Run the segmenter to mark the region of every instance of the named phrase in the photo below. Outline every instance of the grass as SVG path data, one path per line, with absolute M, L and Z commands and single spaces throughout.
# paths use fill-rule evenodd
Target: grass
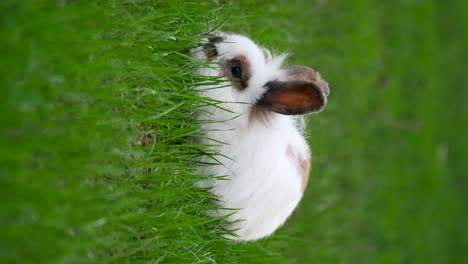
M 230 3 L 175 1 L 103 1 L 98 4 L 86 1 L 2 1 L 1 35 L 2 61 L 0 65 L 2 92 L 0 107 L 1 124 L 0 179 L 2 204 L 0 208 L 0 263 L 404 263 L 467 263 L 468 231 L 465 224 L 468 214 L 463 203 L 467 200 L 466 157 L 468 149 L 466 107 L 468 81 L 465 73 L 468 41 L 468 21 L 463 14 L 467 4 L 462 1 L 314 1 L 238 1 Z M 331 96 L 326 111 L 309 119 L 309 140 L 313 149 L 313 172 L 303 201 L 286 225 L 273 237 L 254 243 L 234 243 L 222 239 L 222 221 L 204 216 L 201 212 L 210 208 L 213 197 L 193 186 L 194 181 L 207 176 L 196 175 L 194 158 L 203 154 L 203 148 L 187 139 L 200 131 L 190 115 L 206 101 L 190 88 L 201 80 L 190 72 L 195 65 L 187 56 L 189 48 L 196 44 L 200 33 L 218 28 L 223 23 L 223 29 L 247 34 L 266 46 L 279 51 L 292 50 L 291 63 L 308 65 L 318 69 L 331 84 Z

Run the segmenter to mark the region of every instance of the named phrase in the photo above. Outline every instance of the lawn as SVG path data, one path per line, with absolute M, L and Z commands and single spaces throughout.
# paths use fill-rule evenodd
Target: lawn
M 465 1 L 300 1 L 120 1 L 78 1 L 4 0 L 1 4 L 1 44 L 0 82 L 3 94 L 0 100 L 1 143 L 0 154 L 0 263 L 468 263 L 468 212 L 464 203 L 468 200 L 468 164 L 465 160 L 468 150 L 468 75 L 468 19 L 465 15 L 468 5 Z M 222 220 L 204 216 L 202 212 L 211 208 L 214 197 L 194 187 L 193 183 L 206 177 L 195 173 L 195 158 L 206 153 L 203 148 L 188 139 L 198 135 L 198 125 L 191 114 L 207 102 L 191 88 L 204 79 L 192 75 L 196 63 L 189 59 L 188 50 L 198 43 L 201 33 L 218 29 L 243 33 L 276 52 L 291 51 L 290 63 L 315 67 L 330 84 L 331 92 L 328 105 L 323 113 L 309 117 L 308 139 L 313 149 L 312 174 L 303 200 L 291 218 L 273 237 L 252 243 L 237 243 L 223 240 Z

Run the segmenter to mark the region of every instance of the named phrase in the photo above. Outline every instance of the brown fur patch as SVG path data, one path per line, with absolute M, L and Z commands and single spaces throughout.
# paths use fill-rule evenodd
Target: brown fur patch
M 217 36 L 213 35 L 209 37 L 208 40 L 211 43 L 218 43 L 223 41 L 223 38 L 219 36 Z
M 250 63 L 245 56 L 239 56 L 239 59 L 241 63 L 242 67 L 243 74 L 242 77 L 241 85 L 243 89 L 247 88 L 248 84 L 248 82 L 250 79 L 252 75 L 251 71 L 251 67 Z
M 224 76 L 231 81 L 236 89 L 240 91 L 246 89 L 248 85 L 248 81 L 249 81 L 252 75 L 251 70 L 251 66 L 248 60 L 245 56 L 241 55 L 239 55 L 234 58 L 229 60 L 225 62 L 224 63 L 222 67 L 222 72 L 223 76 Z M 231 67 L 240 67 L 242 72 L 242 74 L 241 78 L 237 78 L 233 76 L 231 71 Z
M 290 159 L 295 163 L 297 168 L 301 175 L 302 181 L 302 192 L 304 191 L 307 185 L 310 172 L 310 163 L 311 159 L 310 157 L 310 153 L 309 149 L 306 157 L 301 157 L 294 149 L 291 145 L 287 145 L 286 152 L 286 156 Z
M 214 57 L 218 55 L 218 52 L 214 44 L 208 43 L 210 44 L 206 44 L 202 47 L 204 48 L 205 56 L 206 56 L 208 60 L 212 60 L 213 58 Z
M 295 159 L 295 155 L 296 156 L 292 146 L 288 144 L 287 147 L 286 152 L 286 156 L 291 159 Z
M 212 60 L 213 58 L 214 57 L 218 55 L 218 52 L 216 48 L 215 43 L 218 43 L 223 41 L 223 38 L 218 36 L 210 36 L 208 39 L 208 43 L 203 46 L 203 47 L 205 54 L 205 56 L 209 59 L 207 60 Z
M 309 154 L 305 159 L 301 159 L 300 162 L 301 173 L 303 186 L 302 187 L 302 191 L 304 191 L 307 185 L 309 177 L 310 171 L 310 167 L 311 163 L 310 152 Z

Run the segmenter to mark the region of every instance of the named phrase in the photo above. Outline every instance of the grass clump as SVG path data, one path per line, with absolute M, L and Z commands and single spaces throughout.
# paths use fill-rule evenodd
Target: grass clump
M 194 182 L 206 176 L 195 174 L 195 158 L 204 153 L 203 148 L 187 139 L 196 135 L 199 128 L 192 115 L 205 99 L 199 97 L 193 88 L 201 79 L 191 74 L 195 63 L 189 57 L 188 51 L 198 42 L 201 34 L 216 29 L 224 18 L 223 11 L 212 4 L 186 1 L 104 1 L 99 3 L 67 1 L 11 1 L 3 2 L 2 29 L 2 81 L 5 95 L 2 100 L 2 172 L 0 178 L 2 189 L 0 256 L 3 263 L 101 263 L 105 262 L 208 263 L 243 263 L 277 257 L 274 253 L 249 253 L 243 251 L 259 245 L 236 246 L 222 238 L 221 220 L 205 216 L 201 212 L 212 208 L 212 196 L 194 187 Z

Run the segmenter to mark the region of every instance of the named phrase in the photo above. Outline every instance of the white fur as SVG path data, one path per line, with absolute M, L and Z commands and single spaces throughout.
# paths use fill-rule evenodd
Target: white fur
M 206 131 L 206 137 L 215 140 L 203 139 L 203 143 L 216 145 L 211 149 L 220 154 L 214 158 L 222 164 L 199 167 L 201 172 L 212 175 L 226 176 L 225 180 L 215 180 L 203 181 L 199 185 L 203 187 L 212 187 L 211 191 L 219 197 L 221 208 L 240 209 L 227 219 L 233 222 L 227 229 L 235 230 L 237 237 L 230 238 L 241 240 L 256 240 L 271 234 L 284 223 L 301 199 L 303 190 L 303 180 L 297 164 L 287 153 L 288 145 L 292 146 L 297 156 L 305 159 L 310 156 L 309 148 L 302 134 L 301 121 L 296 117 L 271 113 L 268 122 L 250 122 L 249 117 L 253 105 L 265 91 L 265 84 L 269 81 L 287 78 L 281 67 L 286 55 L 274 57 L 265 49 L 261 48 L 244 36 L 234 34 L 216 33 L 225 39 L 222 43 L 215 43 L 219 55 L 211 62 L 216 63 L 242 54 L 250 61 L 252 75 L 245 90 L 241 91 L 229 86 L 221 88 L 206 85 L 199 88 L 204 96 L 224 102 L 218 105 L 233 112 L 226 111 L 214 106 L 207 106 L 199 119 L 219 121 L 214 123 L 204 123 L 202 128 Z M 220 76 L 220 71 L 216 64 L 211 67 L 203 67 L 197 70 L 199 74 L 207 76 Z M 193 58 L 207 61 L 202 47 L 192 50 Z M 222 209 L 211 213 L 217 215 L 232 214 L 232 210 Z M 217 161 L 205 156 L 202 161 L 212 163 Z M 216 140 L 226 144 L 215 144 Z

